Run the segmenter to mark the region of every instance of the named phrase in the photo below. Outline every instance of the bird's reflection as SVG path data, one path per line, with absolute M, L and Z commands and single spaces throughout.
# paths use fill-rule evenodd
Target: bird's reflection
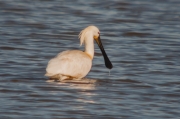
M 56 80 L 48 80 L 45 82 L 57 84 L 63 86 L 61 87 L 71 88 L 69 89 L 74 89 L 89 90 L 94 90 L 96 85 L 97 80 L 95 79 L 89 79 L 85 78 L 87 79 L 77 80 L 66 80 L 62 82 L 60 82 Z
M 46 82 L 52 83 L 54 86 L 54 84 L 58 87 L 60 87 L 64 89 L 71 89 L 77 93 L 72 92 L 74 93 L 71 95 L 80 95 L 76 98 L 74 99 L 78 102 L 80 102 L 85 104 L 89 103 L 93 104 L 97 103 L 96 99 L 95 101 L 93 97 L 97 95 L 98 94 L 93 91 L 94 90 L 96 89 L 97 81 L 96 79 L 87 79 L 86 77 L 86 79 L 75 81 L 74 80 L 72 81 L 68 80 L 70 81 L 62 82 L 58 82 L 54 80 L 49 80 Z M 80 109 L 78 108 L 84 109 L 84 107 L 82 106 L 76 106 L 76 109 Z

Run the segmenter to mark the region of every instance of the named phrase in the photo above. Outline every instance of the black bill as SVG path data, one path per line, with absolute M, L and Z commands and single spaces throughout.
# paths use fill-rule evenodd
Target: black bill
M 106 67 L 110 69 L 112 69 L 113 65 L 112 64 L 107 56 L 107 55 L 103 47 L 102 43 L 100 39 L 100 36 L 96 39 L 95 40 L 97 43 L 103 55 Z

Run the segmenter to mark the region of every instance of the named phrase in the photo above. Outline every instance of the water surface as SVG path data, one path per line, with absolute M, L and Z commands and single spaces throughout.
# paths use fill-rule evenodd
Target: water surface
M 89 1 L 83 0 L 76 0 L 72 2 L 60 0 L 38 0 L 34 1 L 30 0 L 4 0 L 0 2 L 0 83 L 0 118 L 5 119 L 33 119 L 53 119 L 64 118 L 68 119 L 72 118 L 95 119 L 117 119 L 121 118 L 132 119 L 178 119 L 180 116 L 180 72 L 180 36 L 179 32 L 180 26 L 180 0 L 153 0 L 149 1 L 139 0 L 134 1 L 130 0 L 107 0 L 101 1 L 93 0 Z M 84 50 L 79 45 L 78 35 L 81 30 L 87 26 L 92 24 L 98 26 L 101 32 L 101 39 L 107 53 L 114 66 L 109 77 L 109 70 L 105 67 L 102 54 L 95 43 L 95 55 L 92 69 L 87 78 L 98 80 L 95 84 L 71 84 L 52 82 L 47 82 L 47 78 L 44 76 L 47 63 L 52 58 L 58 53 L 64 50 L 73 49 L 77 49 Z

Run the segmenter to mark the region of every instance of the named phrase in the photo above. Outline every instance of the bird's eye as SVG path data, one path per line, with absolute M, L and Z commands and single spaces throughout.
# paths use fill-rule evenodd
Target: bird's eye
M 100 32 L 97 33 L 100 34 Z

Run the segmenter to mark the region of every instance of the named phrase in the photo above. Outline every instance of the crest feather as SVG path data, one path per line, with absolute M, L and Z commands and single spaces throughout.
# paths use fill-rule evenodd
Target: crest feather
M 83 43 L 84 45 L 85 36 L 86 38 L 87 29 L 85 29 L 81 31 L 79 35 L 80 42 L 80 46 L 82 46 Z

